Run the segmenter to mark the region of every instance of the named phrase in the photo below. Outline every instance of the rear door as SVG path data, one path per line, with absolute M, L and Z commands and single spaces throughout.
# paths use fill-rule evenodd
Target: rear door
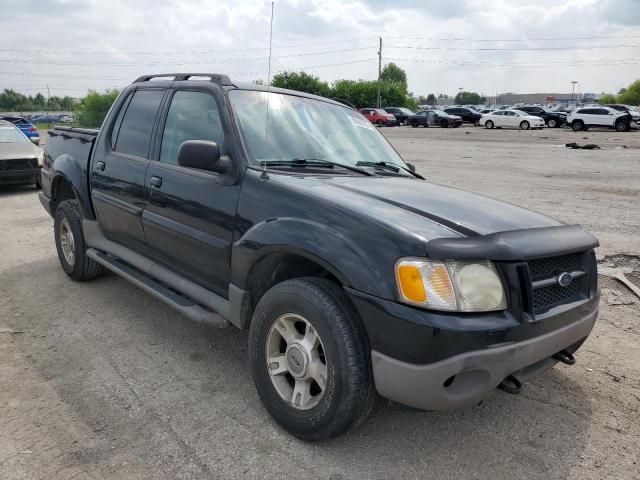
M 94 207 L 103 233 L 109 239 L 140 252 L 146 250 L 146 242 L 141 220 L 142 211 L 145 205 L 145 175 L 149 160 L 150 145 L 159 111 L 166 90 L 157 88 L 133 90 L 121 105 L 113 125 L 108 126 L 111 130 L 108 138 L 103 139 L 97 147 L 91 167 L 91 194 Z
M 500 127 L 505 126 L 505 112 L 503 111 L 495 111 L 490 114 L 490 120 L 494 122 L 494 126 L 496 126 Z
M 503 121 L 505 126 L 514 126 L 518 124 L 516 123 L 519 123 L 520 118 L 515 112 L 511 111 L 506 111 L 504 112 Z
M 208 89 L 186 88 L 174 91 L 167 104 L 158 133 L 157 150 L 147 170 L 146 181 L 148 200 L 142 219 L 150 252 L 153 257 L 186 278 L 226 298 L 230 279 L 230 265 L 235 215 L 239 192 L 239 186 L 231 172 L 225 174 L 177 166 L 177 159 L 180 146 L 186 140 L 205 140 L 217 142 L 222 155 L 231 155 L 230 128 L 224 125 L 222 110 L 223 100 L 221 95 L 217 99 Z
M 607 109 L 601 108 L 595 108 L 593 116 L 594 120 L 594 124 L 602 126 L 612 126 L 617 115 Z

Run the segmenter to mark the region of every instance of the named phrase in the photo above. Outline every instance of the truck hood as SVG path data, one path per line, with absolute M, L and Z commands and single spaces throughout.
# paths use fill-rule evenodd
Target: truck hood
M 515 230 L 557 226 L 562 224 L 556 220 L 520 207 L 477 194 L 407 177 L 325 177 L 315 176 L 311 177 L 283 175 L 279 178 L 294 187 L 321 197 L 321 201 L 333 204 L 339 203 L 342 208 L 351 210 L 385 224 L 390 228 L 401 230 L 408 234 L 416 235 L 426 240 L 442 237 L 473 236 Z
M 0 160 L 24 159 L 31 158 L 37 158 L 39 154 L 39 148 L 30 143 L 0 143 Z

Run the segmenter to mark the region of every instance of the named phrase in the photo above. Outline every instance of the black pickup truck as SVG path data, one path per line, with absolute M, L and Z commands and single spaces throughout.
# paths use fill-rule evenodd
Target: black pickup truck
M 573 354 L 590 333 L 597 316 L 599 298 L 594 250 L 598 241 L 582 229 L 497 200 L 425 181 L 357 111 L 325 98 L 263 86 L 239 84 L 220 74 L 172 74 L 140 77 L 120 94 L 99 131 L 58 127 L 49 133 L 42 177 L 41 203 L 54 218 L 54 234 L 61 267 L 76 282 L 95 278 L 108 268 L 194 320 L 218 327 L 232 326 L 249 330 L 250 365 L 257 391 L 270 414 L 289 432 L 308 441 L 336 437 L 367 417 L 379 395 L 422 410 L 474 406 L 498 388 L 517 394 L 523 382 L 560 362 L 573 364 Z

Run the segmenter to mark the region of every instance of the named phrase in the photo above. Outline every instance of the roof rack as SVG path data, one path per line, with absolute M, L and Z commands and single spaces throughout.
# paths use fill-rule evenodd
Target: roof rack
M 193 77 L 208 77 L 210 81 L 224 86 L 233 86 L 233 84 L 228 76 L 224 74 L 200 73 L 171 73 L 167 74 L 144 75 L 137 78 L 133 83 L 149 81 L 156 78 L 173 77 L 172 80 L 177 81 L 183 81 L 188 80 Z

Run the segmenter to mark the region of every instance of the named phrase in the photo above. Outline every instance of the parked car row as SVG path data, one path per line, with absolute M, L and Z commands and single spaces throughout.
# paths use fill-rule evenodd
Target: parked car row
M 555 110 L 539 105 L 523 105 L 511 108 L 502 107 L 495 109 L 454 105 L 440 109 L 433 107 L 415 113 L 405 107 L 363 108 L 359 110 L 368 120 L 378 126 L 410 125 L 414 128 L 439 126 L 444 128 L 457 127 L 464 123 L 469 123 L 487 128 L 519 128 L 525 130 L 569 126 L 575 131 L 586 130 L 591 127 L 608 127 L 622 132 L 630 129 L 632 123 L 640 124 L 640 112 L 626 105 L 614 104 L 606 106 L 590 105 L 578 107 L 568 111 Z

